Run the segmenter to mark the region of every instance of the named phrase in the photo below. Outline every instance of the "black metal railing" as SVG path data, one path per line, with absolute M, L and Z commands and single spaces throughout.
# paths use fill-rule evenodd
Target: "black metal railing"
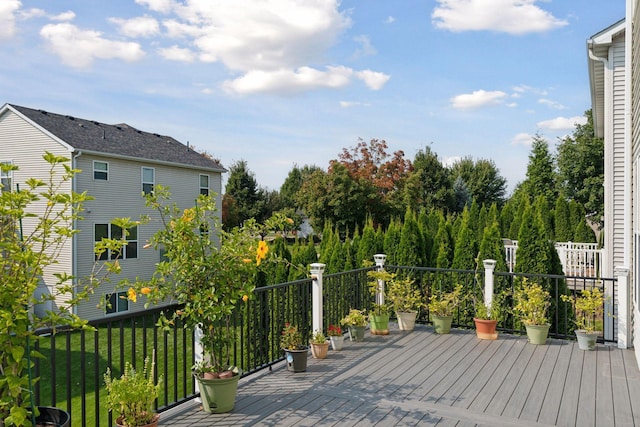
M 34 388 L 36 404 L 43 406 L 58 406 L 71 413 L 73 426 L 112 426 L 113 418 L 105 411 L 104 375 L 108 366 L 116 376 L 121 373 L 126 361 L 141 367 L 145 358 L 155 354 L 157 376 L 162 376 L 163 382 L 156 408 L 161 412 L 197 396 L 191 371 L 196 351 L 194 333 L 176 322 L 168 332 L 157 324 L 162 312 L 168 316 L 180 306 L 173 305 L 137 313 L 118 315 L 90 322 L 95 331 L 41 331 L 41 338 L 33 348 L 45 357 L 35 359 L 34 376 L 41 378 Z M 231 347 L 231 364 L 241 367 L 244 376 L 270 367 L 284 358 L 279 346 L 280 334 L 286 322 L 298 326 L 306 342 L 312 332 L 312 278 L 257 288 L 253 297 L 237 311 L 232 319 L 236 334 Z M 616 279 L 599 279 L 549 275 L 530 275 L 499 272 L 494 275 L 495 291 L 510 290 L 523 277 L 542 282 L 551 290 L 555 308 L 551 336 L 572 339 L 571 305 L 560 301 L 560 293 L 574 294 L 579 290 L 600 287 L 613 297 L 606 305 L 602 323 L 616 315 Z M 371 309 L 374 297 L 369 293 L 367 273 L 372 267 L 323 276 L 323 318 L 325 331 L 330 324 L 338 324 L 350 308 Z M 476 294 L 484 288 L 484 271 L 442 269 L 418 267 L 387 266 L 387 270 L 411 274 L 415 279 L 415 284 L 423 293 L 425 300 L 437 289 L 450 289 L 460 282 L 468 294 Z M 458 327 L 473 328 L 473 301 L 469 297 L 457 312 L 453 323 Z M 507 314 L 498 325 L 503 332 L 524 333 L 524 326 Z M 618 338 L 614 322 L 609 322 L 602 339 L 613 342 Z M 430 324 L 430 315 L 425 306 L 417 321 Z M 508 296 L 504 303 L 507 309 L 512 306 Z

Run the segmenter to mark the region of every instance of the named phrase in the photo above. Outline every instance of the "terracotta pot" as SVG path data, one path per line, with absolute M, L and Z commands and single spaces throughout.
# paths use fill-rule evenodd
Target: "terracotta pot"
M 474 318 L 474 321 L 476 328 L 477 337 L 481 339 L 490 340 L 496 340 L 498 336 L 496 329 L 497 325 L 497 320 L 480 319 Z
M 159 414 L 156 414 L 150 423 L 140 427 L 156 427 L 158 424 L 160 416 Z M 115 422 L 118 427 L 122 427 L 125 425 L 120 423 L 122 423 L 122 417 L 118 417 Z
M 329 341 L 324 342 L 323 344 L 311 343 L 311 349 L 313 358 L 318 359 L 324 359 L 327 357 L 329 345 Z

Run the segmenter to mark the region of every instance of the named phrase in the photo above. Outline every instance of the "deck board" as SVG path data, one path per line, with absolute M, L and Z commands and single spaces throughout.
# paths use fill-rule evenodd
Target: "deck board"
M 219 426 L 373 426 L 437 426 L 441 427 L 502 426 L 640 426 L 640 375 L 633 351 L 598 344 L 596 352 L 580 351 L 574 342 L 551 339 L 546 345 L 536 346 L 527 343 L 526 337 L 501 334 L 497 341 L 477 340 L 474 331 L 453 329 L 452 334 L 442 336 L 435 334 L 430 326 L 418 325 L 414 332 L 402 332 L 392 328 L 389 336 L 367 336 L 364 342 L 346 342 L 343 352 L 331 351 L 326 360 L 310 359 L 307 372 L 289 373 L 283 363 L 241 379 L 234 410 L 226 414 L 206 414 L 197 403 L 191 402 L 163 413 L 161 424 L 182 427 Z M 578 408 L 586 410 L 578 415 Z

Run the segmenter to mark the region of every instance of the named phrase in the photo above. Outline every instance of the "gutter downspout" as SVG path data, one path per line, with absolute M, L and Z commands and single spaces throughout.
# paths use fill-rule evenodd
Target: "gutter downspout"
M 607 120 L 613 116 L 613 72 L 608 58 L 596 56 L 593 51 L 594 44 L 593 40 L 588 40 L 588 50 L 589 58 L 602 63 L 604 67 L 604 109 L 603 113 L 605 130 L 604 134 L 605 146 L 605 171 L 611 171 L 609 175 L 605 174 L 605 193 L 605 207 L 613 206 L 614 176 L 613 172 L 614 162 L 612 145 L 613 141 L 613 129 L 612 120 Z M 610 264 L 614 261 L 613 256 L 613 213 L 613 207 L 609 216 L 605 210 L 605 254 L 613 259 L 605 260 L 605 268 L 602 274 L 603 277 L 613 277 L 615 271 L 617 266 Z M 627 254 L 628 248 L 628 237 L 626 232 L 628 225 L 627 211 L 628 205 L 626 194 L 627 190 L 626 177 L 628 168 L 625 162 L 624 170 L 625 182 L 625 193 L 623 209 L 624 214 L 623 223 L 623 246 L 622 253 Z M 605 319 L 603 331 L 605 336 L 612 337 L 616 326 L 613 319 Z M 617 303 L 614 299 L 613 290 L 605 288 L 604 293 L 608 299 L 604 309 L 614 311 L 612 306 Z M 626 254 L 623 262 L 626 264 Z
M 77 258 L 78 252 L 78 237 L 76 232 L 72 236 L 72 266 L 73 284 L 74 294 L 78 280 L 77 275 L 78 269 L 78 262 Z M 77 159 L 83 154 L 82 151 L 76 151 L 76 154 L 72 156 L 72 169 L 77 169 Z M 77 192 L 77 177 L 73 175 L 72 180 L 72 192 Z M 78 220 L 74 219 L 72 224 L 73 230 L 77 230 L 77 221 Z M 73 305 L 73 314 L 77 315 L 77 305 Z

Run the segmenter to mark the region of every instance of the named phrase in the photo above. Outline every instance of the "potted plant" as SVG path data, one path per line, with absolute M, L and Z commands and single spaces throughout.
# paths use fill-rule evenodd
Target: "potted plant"
M 568 295 L 561 295 L 562 300 L 566 302 L 572 302 L 574 306 L 576 317 L 575 323 L 577 327 L 575 332 L 580 350 L 591 350 L 595 349 L 597 338 L 601 330 L 597 325 L 602 322 L 605 298 L 602 291 L 596 287 L 590 290 L 582 290 L 580 296 L 574 299 Z
M 307 370 L 308 348 L 302 344 L 302 336 L 296 326 L 286 323 L 282 331 L 280 339 L 280 348 L 285 351 L 285 357 L 287 364 L 287 370 L 294 372 L 303 372 Z
M 91 329 L 76 313 L 75 307 L 96 291 L 98 286 L 120 271 L 118 260 L 95 261 L 91 277 L 75 277 L 63 267 L 60 258 L 69 255 L 70 241 L 80 232 L 76 226 L 82 219 L 83 204 L 91 198 L 88 194 L 68 190 L 75 175 L 80 171 L 72 168 L 70 159 L 47 152 L 42 156 L 48 167 L 42 171 L 46 178 L 21 177 L 22 185 L 18 188 L 4 188 L 5 180 L 0 181 L 0 290 L 0 384 L 0 425 L 24 426 L 46 421 L 50 425 L 69 426 L 70 414 L 61 409 L 48 407 L 33 408 L 32 392 L 37 381 L 33 373 L 34 357 L 42 357 L 35 351 L 39 338 L 38 329 L 49 328 L 54 333 L 62 326 Z M 123 229 L 123 239 L 104 239 L 95 246 L 98 256 L 106 251 L 120 253 L 129 231 L 135 224 L 128 219 L 114 219 L 111 223 Z M 16 165 L 0 161 L 0 171 L 3 178 L 20 170 Z M 35 293 L 46 276 L 52 293 Z
M 338 351 L 342 350 L 344 341 L 344 337 L 342 329 L 337 325 L 329 325 L 327 332 L 333 350 Z
M 503 309 L 502 307 L 504 295 L 496 294 L 493 298 L 489 308 L 484 302 L 484 299 L 475 299 L 474 302 L 475 311 L 474 322 L 476 329 L 476 334 L 479 339 L 494 340 L 498 338 L 497 328 L 497 324 L 502 314 Z
M 367 316 L 364 310 L 350 309 L 349 313 L 341 320 L 341 324 L 348 327 L 349 332 L 351 341 L 364 341 L 364 332 L 367 322 Z
M 200 329 L 202 353 L 198 355 L 214 378 L 205 380 L 203 368 L 194 372 L 203 400 L 203 409 L 208 412 L 219 413 L 231 411 L 234 405 L 241 370 L 231 362 L 232 345 L 235 341 L 237 328 L 232 317 L 253 295 L 256 274 L 260 265 L 268 259 L 269 249 L 263 238 L 270 229 L 278 228 L 288 218 L 277 216 L 269 220 L 270 225 L 261 225 L 252 219 L 245 221 L 243 225 L 228 231 L 223 230 L 214 197 L 201 194 L 192 208 L 182 209 L 171 203 L 169 189 L 157 184 L 153 192 L 145 196 L 146 205 L 156 211 L 156 216 L 163 225 L 151 238 L 145 248 L 163 249 L 164 256 L 150 280 L 132 285 L 131 297 L 140 291 L 147 296 L 147 305 L 171 299 L 183 305 L 170 319 L 161 318 L 163 322 L 180 321 L 187 328 Z
M 324 334 L 320 331 L 315 331 L 312 335 L 310 342 L 312 354 L 313 358 L 320 359 L 324 359 L 327 357 L 329 345 L 329 342 Z
M 142 370 L 136 370 L 129 362 L 125 363 L 124 373 L 118 378 L 112 378 L 109 367 L 104 376 L 107 396 L 106 400 L 107 410 L 119 414 L 115 421 L 117 426 L 134 427 L 154 427 L 158 425 L 159 415 L 154 412 L 154 403 L 159 394 L 161 378 L 156 384 L 154 380 L 154 362 L 150 362 L 147 356 Z
M 454 311 L 462 301 L 462 284 L 457 284 L 453 291 L 448 292 L 438 291 L 434 292 L 429 299 L 428 307 L 434 326 L 435 332 L 439 334 L 447 334 L 450 332 Z
M 389 308 L 384 302 L 385 297 L 384 286 L 384 282 L 388 281 L 392 275 L 388 272 L 384 270 L 368 271 L 367 274 L 371 280 L 369 282 L 369 291 L 375 298 L 373 308 L 369 313 L 370 330 L 373 335 L 389 335 L 389 330 L 388 326 L 389 320 Z
M 519 318 L 521 322 L 525 325 L 529 343 L 534 344 L 545 344 L 547 339 L 550 326 L 548 322 L 547 313 L 550 303 L 550 293 L 538 283 L 530 283 L 525 279 L 523 282 L 514 292 L 514 299 L 513 314 Z
M 397 317 L 400 330 L 409 331 L 413 330 L 415 326 L 415 320 L 420 309 L 424 307 L 424 301 L 420 290 L 414 287 L 414 280 L 409 277 L 398 278 L 396 273 L 392 273 L 387 283 L 388 287 L 387 295 L 389 300 L 390 305 L 393 309 Z

